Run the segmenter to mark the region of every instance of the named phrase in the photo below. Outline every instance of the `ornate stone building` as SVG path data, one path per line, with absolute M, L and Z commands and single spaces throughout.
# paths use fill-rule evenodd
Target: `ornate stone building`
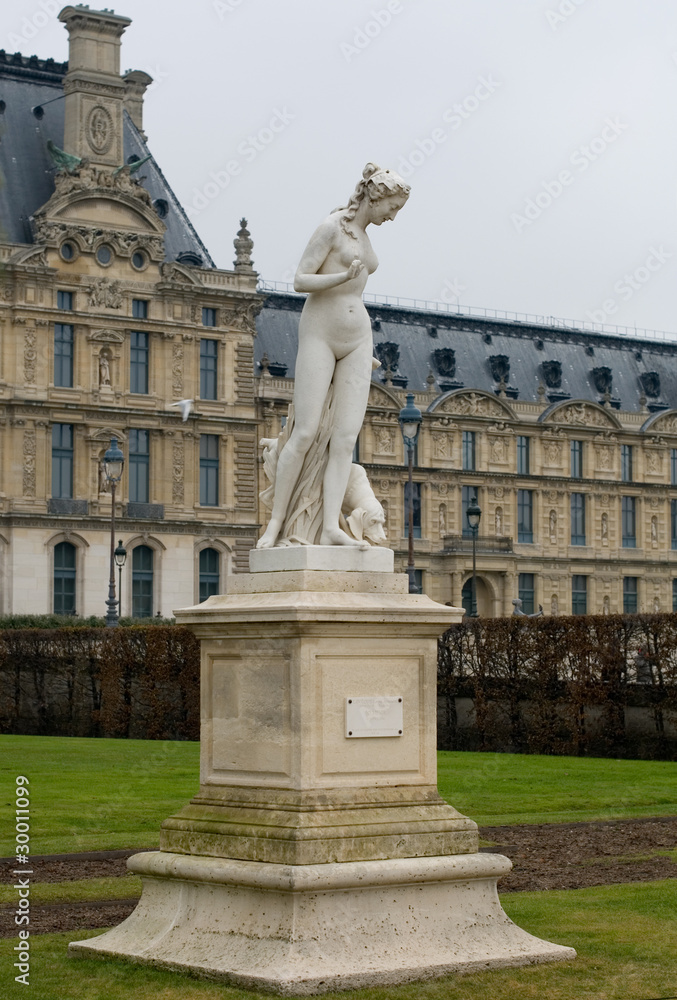
M 677 600 L 677 408 L 677 344 L 375 304 L 368 306 L 381 368 L 374 373 L 367 418 L 359 440 L 359 457 L 387 514 L 389 541 L 403 570 L 407 560 L 405 489 L 407 470 L 397 415 L 410 391 L 423 414 L 414 478 L 416 564 L 424 591 L 437 600 L 470 606 L 471 538 L 463 512 L 474 494 L 482 510 L 477 549 L 478 608 L 485 615 L 511 614 L 513 598 L 521 596 L 526 611 L 542 605 L 546 613 L 674 610 Z M 266 437 L 277 431 L 292 392 L 296 330 L 303 297 L 271 291 L 258 320 L 257 356 L 258 392 Z
M 128 552 L 122 583 L 122 614 L 163 615 L 226 587 L 227 574 L 247 566 L 247 554 L 258 533 L 256 447 L 258 435 L 253 372 L 255 318 L 261 304 L 251 260 L 252 242 L 243 219 L 233 271 L 217 270 L 148 150 L 142 124 L 142 97 L 152 79 L 140 71 L 119 75 L 120 39 L 129 19 L 80 6 L 64 8 L 59 16 L 71 36 L 68 64 L 0 53 L 2 244 L 0 248 L 0 612 L 104 614 L 108 575 L 111 497 L 101 473 L 101 458 L 115 435 L 127 460 L 117 499 L 118 532 Z M 185 423 L 176 402 L 192 398 L 193 408 Z

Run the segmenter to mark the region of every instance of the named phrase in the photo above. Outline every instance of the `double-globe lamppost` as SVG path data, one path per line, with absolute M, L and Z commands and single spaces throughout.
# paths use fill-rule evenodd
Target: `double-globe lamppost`
M 408 458 L 408 559 L 407 572 L 409 580 L 409 593 L 418 593 L 419 589 L 416 582 L 414 559 L 413 500 L 413 458 L 422 419 L 421 411 L 414 404 L 414 393 L 409 393 L 406 397 L 406 405 L 401 410 L 398 418 Z
M 115 555 L 115 499 L 116 485 L 121 481 L 124 465 L 124 456 L 117 444 L 117 438 L 112 437 L 109 448 L 106 452 L 103 459 L 103 466 L 105 477 L 111 488 L 111 521 L 109 589 L 107 602 L 108 610 L 106 616 L 106 627 L 118 626 L 119 620 L 115 590 L 115 575 L 114 571 L 116 562 Z
M 469 617 L 478 617 L 477 604 L 476 577 L 476 543 L 481 516 L 482 512 L 477 502 L 477 497 L 473 496 L 466 510 L 466 516 L 469 528 L 472 535 L 472 586 L 471 609 Z

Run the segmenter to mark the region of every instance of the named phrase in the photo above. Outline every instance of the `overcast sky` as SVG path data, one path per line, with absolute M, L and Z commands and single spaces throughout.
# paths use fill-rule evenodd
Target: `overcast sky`
M 144 69 L 157 80 L 146 97 L 145 126 L 152 151 L 220 268 L 233 266 L 232 242 L 241 216 L 246 215 L 255 245 L 255 266 L 265 280 L 290 281 L 309 235 L 328 212 L 346 202 L 368 159 L 406 174 L 413 193 L 396 220 L 370 232 L 381 265 L 366 289 L 372 293 L 677 332 L 675 291 L 677 269 L 677 4 L 672 0 L 224 0 L 126 0 L 114 9 L 134 19 L 123 37 L 122 69 Z M 67 34 L 55 16 L 62 5 L 51 0 L 16 0 L 5 6 L 0 47 L 67 59 Z

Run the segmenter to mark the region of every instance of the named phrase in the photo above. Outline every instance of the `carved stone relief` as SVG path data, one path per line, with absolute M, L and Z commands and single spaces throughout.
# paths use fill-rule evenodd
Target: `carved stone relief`
M 102 277 L 94 281 L 89 291 L 89 306 L 102 306 L 117 309 L 122 307 L 123 297 L 120 281 Z
M 436 459 L 450 459 L 451 455 L 451 450 L 450 446 L 449 435 L 444 433 L 433 433 L 432 437 L 433 449 L 433 457 Z
M 184 349 L 182 343 L 174 343 L 172 350 L 172 390 L 174 398 L 179 399 L 183 398 L 183 367 Z
M 27 427 L 24 432 L 23 447 L 23 495 L 26 497 L 36 497 L 36 432 L 34 427 Z
M 394 445 L 395 440 L 394 435 L 394 430 L 389 427 L 381 426 L 374 428 L 375 436 L 375 453 L 381 455 L 393 455 L 395 450 Z
M 574 403 L 563 407 L 554 414 L 554 419 L 560 423 L 598 427 L 616 427 L 614 421 L 601 410 L 585 403 Z
M 438 409 L 438 411 L 464 415 L 488 417 L 493 416 L 505 416 L 505 411 L 501 405 L 488 397 L 472 392 L 454 396 L 444 401 Z
M 37 349 L 36 336 L 35 330 L 28 328 L 25 330 L 24 345 L 24 380 L 27 385 L 35 384 L 36 378 Z
M 184 443 L 182 438 L 177 436 L 176 440 L 173 442 L 172 489 L 172 495 L 173 503 L 180 505 L 184 503 Z

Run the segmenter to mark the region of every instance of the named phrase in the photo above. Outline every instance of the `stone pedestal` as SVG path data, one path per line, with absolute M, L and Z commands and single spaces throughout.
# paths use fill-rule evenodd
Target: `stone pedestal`
M 73 954 L 120 956 L 289 995 L 411 980 L 451 971 L 570 958 L 574 951 L 534 939 L 509 921 L 499 904 L 495 880 L 511 866 L 505 857 L 478 854 L 477 826 L 441 799 L 436 787 L 436 639 L 463 612 L 407 592 L 407 577 L 393 575 L 391 551 L 297 547 L 252 552 L 252 573 L 233 578 L 230 592 L 176 614 L 200 636 L 202 656 L 201 788 L 192 801 L 162 824 L 161 850 L 130 858 L 129 868 L 145 877 L 142 900 L 130 919 L 100 937 L 71 945 Z

